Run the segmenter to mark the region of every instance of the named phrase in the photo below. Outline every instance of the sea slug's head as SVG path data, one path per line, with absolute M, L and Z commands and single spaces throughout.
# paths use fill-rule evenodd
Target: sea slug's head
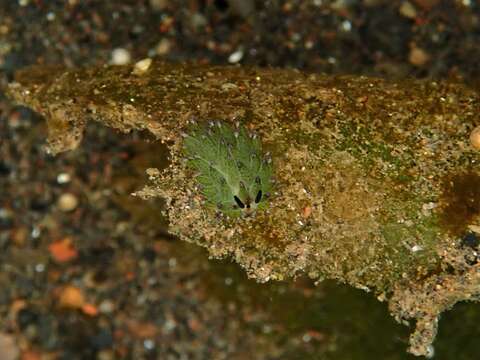
M 269 193 L 262 190 L 261 182 L 261 178 L 257 175 L 255 180 L 255 184 L 251 184 L 251 189 L 247 188 L 247 185 L 242 181 L 240 181 L 238 194 L 233 194 L 233 199 L 235 202 L 234 207 L 235 209 L 235 205 L 247 216 L 255 212 L 259 205 L 265 203 L 265 201 L 268 197 Z

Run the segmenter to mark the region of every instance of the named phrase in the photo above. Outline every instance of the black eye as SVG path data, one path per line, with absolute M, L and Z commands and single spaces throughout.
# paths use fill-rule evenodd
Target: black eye
M 263 191 L 259 190 L 255 198 L 255 203 L 257 203 L 258 204 L 261 200 L 262 196 L 262 192 Z
M 244 207 L 245 209 L 245 206 L 241 200 L 236 196 L 234 196 L 234 199 L 238 206 L 243 209 Z

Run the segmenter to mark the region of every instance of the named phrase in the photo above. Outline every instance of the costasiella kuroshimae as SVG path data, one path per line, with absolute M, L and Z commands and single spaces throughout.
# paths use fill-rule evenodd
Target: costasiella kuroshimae
M 265 208 L 272 189 L 272 164 L 270 156 L 262 154 L 262 145 L 260 139 L 255 134 L 250 134 L 241 126 L 234 127 L 225 122 L 210 122 L 206 124 L 193 124 L 184 138 L 184 150 L 188 166 L 196 171 L 196 178 L 207 205 L 228 216 L 235 217 L 252 215 L 257 211 Z

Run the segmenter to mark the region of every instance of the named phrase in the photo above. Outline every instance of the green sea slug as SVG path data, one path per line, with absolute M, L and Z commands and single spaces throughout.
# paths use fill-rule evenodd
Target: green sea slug
M 208 206 L 227 216 L 233 217 L 253 215 L 257 211 L 265 208 L 272 189 L 272 162 L 268 153 L 263 156 L 261 142 L 257 135 L 248 133 L 245 128 L 238 125 L 234 127 L 225 122 L 216 121 L 205 124 L 194 124 L 189 133 L 184 136 L 184 151 L 189 167 L 196 171 L 196 177 L 203 195 Z

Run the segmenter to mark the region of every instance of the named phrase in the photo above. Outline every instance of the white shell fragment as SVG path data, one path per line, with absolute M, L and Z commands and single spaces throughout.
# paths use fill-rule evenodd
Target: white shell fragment
M 145 74 L 143 73 L 147 72 L 150 67 L 152 63 L 152 59 L 150 58 L 145 58 L 135 63 L 133 71 L 133 74 L 138 75 Z

